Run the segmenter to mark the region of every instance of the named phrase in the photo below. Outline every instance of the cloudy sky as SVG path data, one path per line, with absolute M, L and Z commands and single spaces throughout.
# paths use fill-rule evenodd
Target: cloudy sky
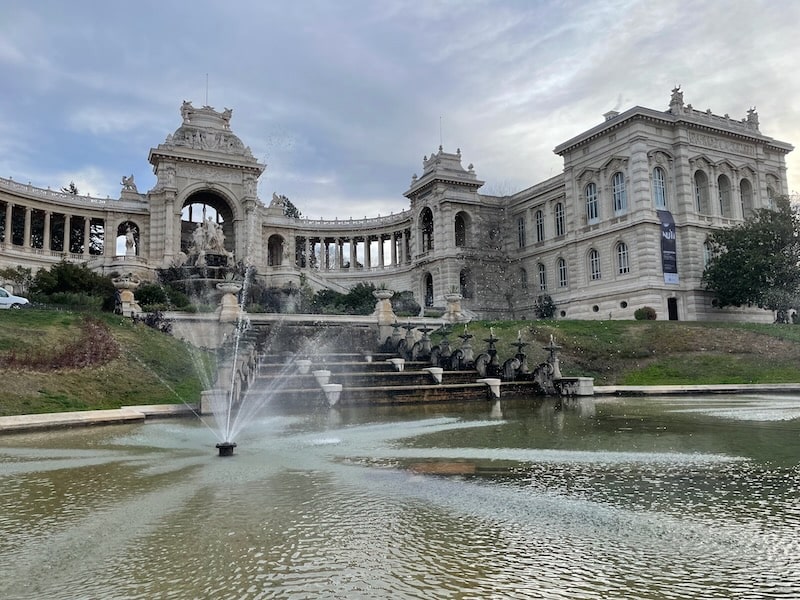
M 800 3 L 795 0 L 724 0 L 657 2 L 650 0 L 573 1 L 569 0 L 279 0 L 175 1 L 1 0 L 0 13 L 0 176 L 55 189 L 74 181 L 84 194 L 118 197 L 122 175 L 133 174 L 141 192 L 155 184 L 147 153 L 180 125 L 180 102 L 233 108 L 232 129 L 267 167 L 259 183 L 259 197 L 268 202 L 274 192 L 287 195 L 306 217 L 371 217 L 408 208 L 403 194 L 423 160 L 442 143 L 448 152 L 461 148 L 464 165 L 473 163 L 486 193 L 511 193 L 559 173 L 562 161 L 551 149 L 601 121 L 603 112 L 640 105 L 665 111 L 673 85 L 681 84 L 686 103 L 739 119 L 756 105 L 763 134 L 800 146 Z M 800 153 L 799 149 L 788 157 L 789 190 L 800 191 Z

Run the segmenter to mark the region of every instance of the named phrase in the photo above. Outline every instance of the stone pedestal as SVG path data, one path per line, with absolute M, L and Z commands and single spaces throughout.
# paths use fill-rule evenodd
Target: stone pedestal
M 461 303 L 462 295 L 457 293 L 445 294 L 445 299 L 447 303 L 446 312 L 443 319 L 453 323 L 465 320 L 462 311 Z
M 221 282 L 216 285 L 217 289 L 224 293 L 220 301 L 219 318 L 220 321 L 238 321 L 241 309 L 238 302 L 237 295 L 242 288 L 242 284 L 237 282 Z
M 115 310 L 124 316 L 131 317 L 141 312 L 141 308 L 135 300 L 134 291 L 141 283 L 138 277 L 130 274 L 111 280 L 117 291 L 117 298 Z
M 372 292 L 376 300 L 376 305 L 373 314 L 377 319 L 379 328 L 378 338 L 381 343 L 392 334 L 392 324 L 396 322 L 397 318 L 393 310 L 390 299 L 395 293 L 391 290 L 379 289 Z

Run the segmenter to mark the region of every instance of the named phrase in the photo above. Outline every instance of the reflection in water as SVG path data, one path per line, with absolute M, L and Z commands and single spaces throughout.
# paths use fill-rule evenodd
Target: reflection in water
M 0 438 L 0 579 L 3 598 L 548 598 L 794 598 L 800 596 L 800 544 L 795 533 L 800 525 L 800 422 L 784 416 L 800 409 L 798 398 L 715 398 L 503 403 L 322 411 L 310 415 L 268 415 L 240 436 L 238 454 L 230 460 L 216 458 L 207 430 L 191 420 Z

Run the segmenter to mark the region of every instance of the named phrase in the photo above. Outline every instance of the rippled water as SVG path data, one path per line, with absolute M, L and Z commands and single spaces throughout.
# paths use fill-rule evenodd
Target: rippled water
M 213 435 L 197 421 L 161 421 L 148 424 L 0 437 L 0 599 L 76 598 L 420 598 L 665 599 L 800 598 L 800 397 L 706 397 L 608 400 L 563 406 L 541 401 L 407 408 L 320 410 L 311 414 L 268 413 L 239 437 L 236 456 L 224 460 L 215 455 Z

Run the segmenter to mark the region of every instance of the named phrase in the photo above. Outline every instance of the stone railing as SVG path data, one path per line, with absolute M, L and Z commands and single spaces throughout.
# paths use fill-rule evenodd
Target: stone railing
M 321 228 L 326 230 L 372 228 L 391 227 L 411 220 L 412 215 L 410 210 L 406 210 L 398 213 L 385 216 L 379 216 L 374 218 L 352 219 L 315 219 L 303 218 L 289 221 L 297 224 L 301 228 Z
M 87 203 L 96 207 L 130 208 L 142 206 L 140 203 L 109 198 L 104 199 L 86 195 L 75 195 L 56 190 L 39 188 L 30 184 L 24 184 L 13 180 L 0 177 L 0 189 L 16 194 L 21 194 L 28 197 L 52 202 L 56 202 L 60 205 L 64 205 L 76 207 L 85 207 Z

